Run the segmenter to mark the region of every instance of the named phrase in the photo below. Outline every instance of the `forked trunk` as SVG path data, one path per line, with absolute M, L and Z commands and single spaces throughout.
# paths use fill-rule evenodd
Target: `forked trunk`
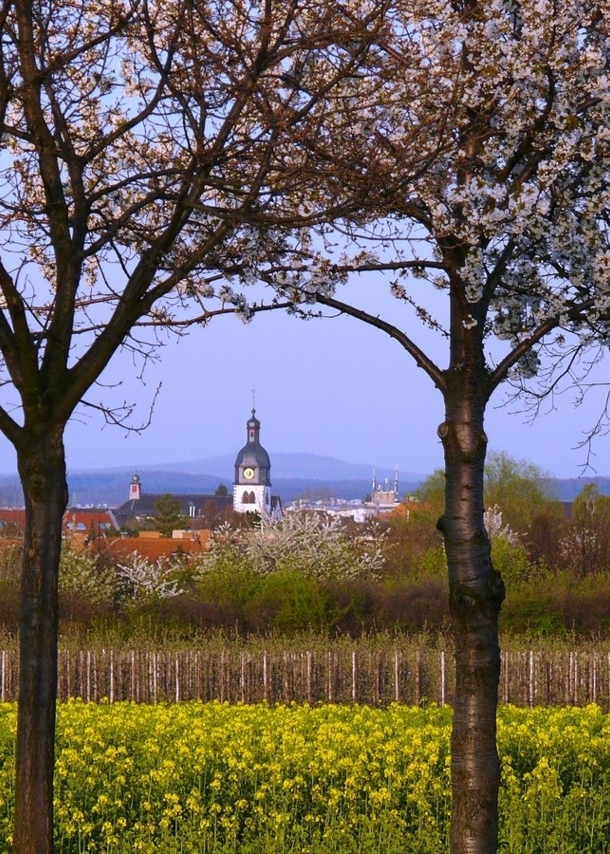
M 489 541 L 484 525 L 483 485 L 486 439 L 483 429 L 483 408 L 470 403 L 458 393 L 455 406 L 447 405 L 447 421 L 438 428 L 445 452 L 446 492 L 445 516 L 438 522 L 444 536 L 449 573 L 450 606 L 456 651 L 456 682 L 452 739 L 452 791 L 451 854 L 493 854 L 497 851 L 498 831 L 498 796 L 500 772 L 496 743 L 496 717 L 500 662 L 498 635 L 498 617 L 504 594 L 502 581 L 492 567 Z
M 50 854 L 53 850 L 53 784 L 57 675 L 58 620 L 58 575 L 61 546 L 62 519 L 67 503 L 68 494 L 62 432 L 50 431 L 18 453 L 19 472 L 24 491 L 26 515 L 20 598 L 20 661 L 16 761 L 16 801 L 13 844 L 14 854 Z

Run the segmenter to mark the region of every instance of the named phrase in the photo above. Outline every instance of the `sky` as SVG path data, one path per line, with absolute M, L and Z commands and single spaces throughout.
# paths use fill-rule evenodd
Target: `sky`
M 410 473 L 425 476 L 443 465 L 442 448 L 435 429 L 443 419 L 442 397 L 422 370 L 417 368 L 401 346 L 379 331 L 346 316 L 304 321 L 273 311 L 245 324 L 233 317 L 218 317 L 207 327 L 162 348 L 159 364 L 147 367 L 143 383 L 136 379 L 137 371 L 128 357 L 116 357 L 106 380 L 116 388 L 95 390 L 90 399 L 138 402 L 133 424 L 146 423 L 157 386 L 161 384 L 149 427 L 138 434 L 104 425 L 99 413 L 83 409 L 67 429 L 66 440 L 69 471 L 142 466 L 191 460 L 238 451 L 243 446 L 254 395 L 257 416 L 261 422 L 261 441 L 273 460 L 273 452 L 307 452 L 380 467 L 397 467 L 402 474 Z M 490 450 L 502 451 L 519 460 L 528 460 L 555 477 L 580 476 L 587 454 L 576 447 L 596 417 L 599 399 L 575 410 L 571 394 L 564 395 L 560 408 L 531 423 L 504 405 L 501 389 L 488 406 L 486 425 Z M 610 475 L 610 436 L 596 441 L 593 474 Z M 0 473 L 15 472 L 15 458 L 11 445 L 0 436 Z M 398 303 L 382 291 L 378 299 L 383 314 L 397 318 Z M 437 344 L 416 325 L 411 327 L 424 345 L 437 349 L 441 366 L 447 361 Z

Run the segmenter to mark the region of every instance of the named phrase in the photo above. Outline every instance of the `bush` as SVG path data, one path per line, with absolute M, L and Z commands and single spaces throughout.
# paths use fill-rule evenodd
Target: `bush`
M 501 575 L 507 588 L 528 580 L 533 577 L 544 573 L 543 569 L 532 564 L 529 559 L 525 548 L 519 543 L 514 543 L 507 539 L 501 537 L 492 541 L 492 558 L 494 567 Z
M 327 592 L 319 582 L 296 571 L 280 571 L 268 575 L 263 579 L 257 594 L 246 605 L 244 611 L 245 624 L 251 629 L 258 632 L 275 631 L 290 635 L 308 630 L 324 631 L 328 628 L 330 599 Z
M 380 527 L 368 526 L 364 531 L 350 535 L 341 519 L 334 517 L 329 518 L 313 513 L 293 513 L 278 521 L 266 522 L 256 530 L 234 530 L 225 525 L 214 532 L 207 552 L 198 559 L 195 570 L 202 576 L 217 569 L 246 570 L 262 576 L 278 572 L 297 572 L 306 577 L 322 580 L 376 576 L 384 565 L 383 547 L 387 535 Z

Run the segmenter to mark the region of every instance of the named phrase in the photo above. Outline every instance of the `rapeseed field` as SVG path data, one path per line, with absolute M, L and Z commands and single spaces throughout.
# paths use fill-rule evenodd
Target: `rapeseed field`
M 449 707 L 278 706 L 187 703 L 168 706 L 70 702 L 59 707 L 56 777 L 57 850 L 58 854 L 156 852 L 163 854 L 284 854 L 291 851 L 300 854 L 438 854 L 446 850 L 450 803 L 449 748 L 451 713 Z M 520 853 L 610 852 L 610 717 L 596 707 L 522 709 L 505 706 L 499 712 L 498 740 L 503 772 L 501 799 L 501 850 Z M 13 786 L 15 705 L 0 705 L 0 850 L 9 852 Z

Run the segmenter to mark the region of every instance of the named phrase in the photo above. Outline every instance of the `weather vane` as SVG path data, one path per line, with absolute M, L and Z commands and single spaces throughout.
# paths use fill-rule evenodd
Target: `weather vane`
M 254 412 L 255 410 L 255 398 L 256 390 L 254 389 L 252 389 L 252 408 Z

